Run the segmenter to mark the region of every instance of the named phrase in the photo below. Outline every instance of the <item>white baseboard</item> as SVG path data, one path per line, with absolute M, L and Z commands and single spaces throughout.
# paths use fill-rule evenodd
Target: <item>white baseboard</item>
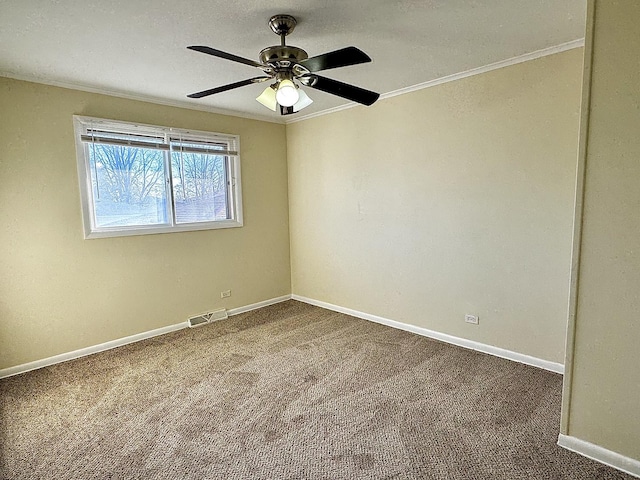
M 121 346 L 168 333 L 184 328 L 188 327 L 188 322 L 181 323 L 168 326 L 137 334 L 69 352 L 11 367 L 0 370 L 0 378 L 8 377 L 74 359 L 82 357 Z
M 115 348 L 121 346 L 165 334 L 188 327 L 190 323 L 184 322 L 167 326 L 99 344 L 35 361 L 3 369 L 0 369 L 0 379 L 12 376 L 59 363 Z M 253 310 L 278 303 L 291 299 L 291 295 L 286 295 L 279 297 L 270 299 L 245 306 L 232 309 L 226 313 L 230 316 L 235 315 Z
M 640 461 L 622 455 L 594 444 L 569 435 L 559 434 L 558 441 L 558 445 L 564 448 L 606 465 L 614 468 L 626 473 L 640 478 Z
M 545 360 L 493 346 L 419 327 L 378 316 L 354 310 L 298 295 L 294 294 L 290 298 L 299 301 L 381 324 L 407 331 L 455 345 L 536 367 L 556 373 L 564 374 L 564 369 L 563 364 L 553 362 Z
M 544 369 L 557 373 L 563 373 L 563 365 L 492 346 L 411 325 L 374 315 L 339 306 L 297 295 L 286 295 L 228 310 L 229 317 L 292 299 L 367 320 L 393 327 L 452 344 Z M 118 339 L 66 353 L 0 370 L 0 379 L 70 360 L 78 358 L 171 332 L 188 327 L 188 322 L 176 324 Z
M 261 308 L 283 302 L 291 299 L 291 294 L 270 299 L 259 302 L 245 306 L 231 309 L 227 311 L 229 316 L 237 315 L 243 313 Z

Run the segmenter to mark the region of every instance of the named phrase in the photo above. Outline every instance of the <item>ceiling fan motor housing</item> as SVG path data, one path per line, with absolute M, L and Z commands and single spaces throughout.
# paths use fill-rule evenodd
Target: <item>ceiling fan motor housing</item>
M 268 23 L 272 31 L 281 37 L 281 45 L 268 47 L 262 50 L 259 55 L 260 63 L 272 65 L 276 70 L 283 69 L 288 69 L 297 62 L 307 59 L 308 55 L 304 50 L 298 47 L 285 45 L 284 38 L 293 31 L 297 23 L 296 19 L 292 15 L 280 14 L 271 17 Z

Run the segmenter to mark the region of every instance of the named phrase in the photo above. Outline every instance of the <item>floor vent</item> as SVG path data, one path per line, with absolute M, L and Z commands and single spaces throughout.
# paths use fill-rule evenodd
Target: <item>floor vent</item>
M 209 312 L 202 314 L 189 318 L 188 323 L 191 328 L 200 326 L 205 325 L 212 322 L 220 320 L 227 319 L 228 315 L 226 309 L 221 309 L 215 311 Z

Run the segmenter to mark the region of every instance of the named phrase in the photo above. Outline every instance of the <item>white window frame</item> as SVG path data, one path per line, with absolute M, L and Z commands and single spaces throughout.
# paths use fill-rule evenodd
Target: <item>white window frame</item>
M 84 235 L 85 239 L 179 232 L 240 227 L 243 225 L 239 146 L 239 136 L 209 132 L 174 128 L 74 115 L 73 118 L 76 146 L 77 166 L 80 190 Z M 225 154 L 227 174 L 227 202 L 230 219 L 205 222 L 183 223 L 176 223 L 173 188 L 171 171 L 170 150 L 164 156 L 167 198 L 167 216 L 169 223 L 162 225 L 147 225 L 100 227 L 96 224 L 91 173 L 89 148 L 91 143 L 86 134 L 96 128 L 127 134 L 163 136 L 168 145 L 171 139 L 179 138 L 184 141 L 225 142 L 231 147 Z

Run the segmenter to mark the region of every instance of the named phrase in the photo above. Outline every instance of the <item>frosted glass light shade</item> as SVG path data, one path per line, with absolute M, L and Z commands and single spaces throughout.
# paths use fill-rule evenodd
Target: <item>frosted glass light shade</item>
M 282 106 L 288 107 L 292 106 L 298 102 L 299 98 L 298 90 L 292 81 L 287 79 L 283 79 L 285 80 L 280 81 L 276 95 L 276 99 L 278 104 Z
M 299 99 L 293 106 L 293 112 L 297 112 L 310 105 L 314 101 L 301 89 L 298 90 L 299 95 Z
M 275 90 L 272 86 L 268 86 L 256 99 L 261 104 L 275 112 L 277 107 L 276 94 Z

